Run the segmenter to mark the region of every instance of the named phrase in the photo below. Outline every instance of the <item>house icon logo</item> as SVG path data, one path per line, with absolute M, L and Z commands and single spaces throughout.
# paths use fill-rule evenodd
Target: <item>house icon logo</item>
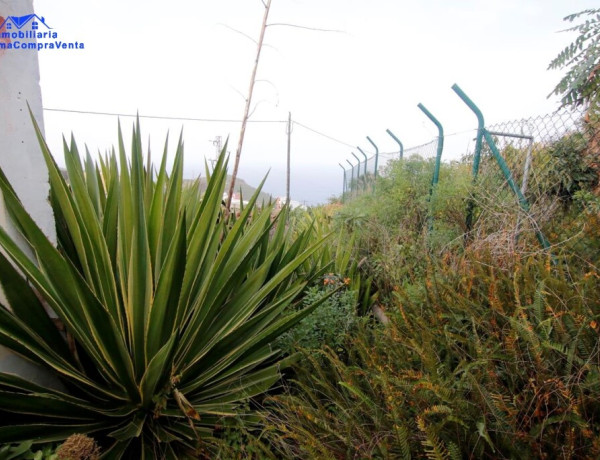
M 18 16 L 8 16 L 0 25 L 0 30 L 13 31 L 17 30 L 21 30 L 30 23 L 31 29 L 33 31 L 44 30 L 48 30 L 52 28 L 46 24 L 44 17 L 40 17 L 35 14 L 28 14 L 30 15 Z
M 59 33 L 47 24 L 45 18 L 36 14 L 30 14 L 21 16 L 8 16 L 6 19 L 0 15 L 0 56 L 7 51 L 13 51 L 17 53 L 22 51 L 33 50 L 39 51 L 44 50 L 60 50 L 81 49 L 85 48 L 84 43 L 79 41 L 69 41 L 58 38 Z

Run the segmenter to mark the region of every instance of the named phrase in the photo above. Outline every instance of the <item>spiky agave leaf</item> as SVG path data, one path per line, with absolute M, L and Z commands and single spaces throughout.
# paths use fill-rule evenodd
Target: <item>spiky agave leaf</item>
M 307 231 L 290 244 L 285 226 L 270 217 L 272 208 L 260 209 L 256 206 L 257 192 L 235 220 L 226 218 L 221 203 L 226 177 L 227 160 L 223 149 L 199 204 L 183 196 L 183 144 L 180 138 L 171 171 L 164 157 L 157 172 L 143 161 L 139 121 L 133 132 L 131 154 L 128 158 L 119 127 L 118 149 L 95 165 L 88 154 L 82 163 L 74 140 L 64 149 L 69 183 L 62 177 L 36 124 L 36 130 L 50 176 L 51 200 L 57 221 L 59 248 L 53 246 L 30 217 L 0 170 L 0 189 L 14 222 L 36 256 L 33 262 L 0 227 L 0 244 L 6 256 L 0 256 L 0 279 L 11 308 L 0 307 L 0 344 L 55 373 L 65 387 L 61 390 L 42 387 L 15 376 L 0 372 L 0 443 L 32 439 L 39 441 L 61 440 L 73 433 L 86 433 L 101 441 L 106 457 L 177 457 L 196 450 L 224 416 L 237 415 L 239 403 L 268 389 L 278 379 L 280 367 L 285 365 L 270 344 L 318 305 L 289 315 L 284 311 L 298 297 L 313 273 L 305 273 L 306 261 L 323 246 Z M 65 331 L 61 334 L 47 314 L 47 306 L 54 310 Z

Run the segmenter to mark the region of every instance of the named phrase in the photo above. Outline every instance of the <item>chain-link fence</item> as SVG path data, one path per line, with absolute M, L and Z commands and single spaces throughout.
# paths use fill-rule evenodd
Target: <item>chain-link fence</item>
M 385 175 L 386 170 L 390 161 L 399 159 L 401 153 L 398 151 L 394 152 L 385 152 L 374 155 L 364 160 L 360 161 L 357 165 L 347 161 L 349 168 L 344 168 L 344 196 L 354 196 L 367 190 L 369 190 L 374 181 L 376 165 L 377 163 L 377 175 Z M 403 150 L 402 155 L 403 158 L 411 158 L 418 157 L 424 159 L 430 159 L 436 157 L 438 142 L 438 138 L 430 142 Z
M 438 138 L 424 144 L 413 147 L 408 148 L 404 150 L 404 158 L 409 158 L 417 156 L 424 159 L 430 159 L 435 157 L 437 152 L 438 142 Z
M 468 184 L 471 169 L 473 186 L 464 190 L 464 223 L 459 230 L 479 241 L 503 238 L 502 246 L 506 247 L 507 240 L 516 245 L 520 235 L 528 234 L 535 235 L 546 249 L 552 244 L 543 231 L 564 205 L 579 198 L 581 191 L 598 187 L 598 172 L 600 168 L 600 116 L 581 108 L 576 110 L 560 110 L 550 114 L 485 126 L 480 133 L 481 148 L 465 152 L 460 161 L 461 169 L 453 172 L 462 174 Z M 355 171 L 354 182 L 346 181 L 346 196 L 372 190 L 368 185 L 374 174 L 374 157 L 360 164 L 361 169 Z M 403 159 L 416 158 L 430 160 L 436 157 L 438 143 L 437 138 L 429 143 L 404 149 Z M 438 194 L 448 193 L 448 187 L 443 182 L 449 180 L 447 174 L 431 190 L 436 202 L 445 197 L 434 197 Z M 379 157 L 378 175 L 385 176 L 387 162 L 400 156 L 396 153 Z M 440 227 L 444 227 L 443 216 L 436 214 Z M 471 149 L 478 143 L 472 142 Z M 432 181 L 435 172 L 432 167 Z
M 467 230 L 476 233 L 475 241 L 496 240 L 496 246 L 516 245 L 521 235 L 534 234 L 546 249 L 556 242 L 551 234 L 549 239 L 542 229 L 551 227 L 550 223 L 565 205 L 577 198 L 577 193 L 582 190 L 590 190 L 598 181 L 598 125 L 584 109 L 572 110 L 561 110 L 547 115 L 511 121 L 487 126 L 486 130 L 490 137 L 481 150 L 481 161 L 477 177 L 477 186 L 471 198 L 479 210 L 474 215 L 467 215 Z
M 487 128 L 510 171 L 512 176 L 524 195 L 534 198 L 535 190 L 543 187 L 547 189 L 556 186 L 556 183 L 543 183 L 549 181 L 556 181 L 558 177 L 549 177 L 562 172 L 560 163 L 567 159 L 555 149 L 562 143 L 572 141 L 578 135 L 583 143 L 591 133 L 592 125 L 585 122 L 585 110 L 561 110 L 550 114 L 491 125 Z M 489 168 L 497 168 L 490 154 L 490 148 L 486 143 L 482 153 L 482 166 L 485 170 Z M 532 189 L 530 194 L 527 189 Z
M 550 160 L 546 157 L 546 164 L 539 164 L 540 153 L 549 145 L 574 132 L 581 132 L 584 128 L 589 130 L 590 126 L 585 124 L 585 110 L 561 110 L 550 114 L 493 124 L 486 127 L 488 131 L 492 136 L 499 150 L 503 153 L 515 180 L 520 184 L 524 184 L 526 190 L 527 180 L 524 176 L 527 157 L 532 161 L 536 160 L 533 164 L 529 164 L 527 171 L 535 181 L 539 171 L 551 167 Z M 374 177 L 376 157 L 372 155 L 366 162 L 362 160 L 357 164 L 348 163 L 350 168 L 346 169 L 345 186 L 345 191 L 355 193 L 368 189 L 365 185 L 370 183 Z M 436 157 L 438 142 L 437 138 L 430 142 L 403 149 L 403 158 L 419 157 L 423 159 L 430 159 Z M 378 175 L 384 174 L 388 162 L 399 158 L 400 152 L 385 152 L 378 155 Z M 482 158 L 490 160 L 489 147 L 484 143 Z M 472 158 L 472 152 L 465 152 L 463 158 Z
M 372 176 L 372 169 L 369 174 L 366 167 L 364 162 L 360 162 L 356 165 L 353 165 L 348 161 L 350 168 L 345 170 L 345 175 L 344 179 L 345 185 L 344 193 L 355 194 L 365 189 L 366 184 L 371 180 L 367 177 L 368 175 Z

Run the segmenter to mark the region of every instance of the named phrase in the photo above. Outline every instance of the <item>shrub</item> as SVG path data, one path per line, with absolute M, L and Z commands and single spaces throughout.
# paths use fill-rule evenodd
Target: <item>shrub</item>
M 6 444 L 0 446 L 0 460 L 60 460 L 56 452 L 57 448 L 54 443 L 47 444 L 43 445 L 33 446 L 33 441 L 29 440 L 18 444 Z
M 380 294 L 381 301 L 385 303 L 391 292 L 401 286 L 407 286 L 423 276 L 426 269 L 426 259 L 423 254 L 430 251 L 440 254 L 453 250 L 462 243 L 467 198 L 469 194 L 470 176 L 467 165 L 462 163 L 441 164 L 440 180 L 430 199 L 433 161 L 414 156 L 408 159 L 389 162 L 384 175 L 379 178 L 374 193 L 361 195 L 348 203 L 335 215 L 338 225 L 348 229 L 356 241 L 357 259 L 362 261 L 361 274 L 363 278 L 372 277 L 375 288 Z M 433 231 L 429 231 L 429 215 L 433 216 Z
M 597 395 L 600 390 L 600 354 L 598 336 L 600 332 L 600 275 L 597 271 L 574 273 L 551 268 L 549 259 L 538 256 L 515 262 L 513 271 L 500 271 L 486 255 L 471 256 L 429 269 L 422 291 L 398 292 L 395 312 L 387 311 L 392 320 L 388 327 L 363 327 L 350 347 L 348 359 L 339 358 L 333 350 L 322 350 L 320 360 L 307 354 L 298 368 L 298 377 L 286 394 L 271 397 L 270 436 L 280 455 L 286 458 L 596 458 L 600 455 L 600 406 Z
M 40 144 L 50 173 L 51 201 L 56 219 L 59 247 L 55 249 L 29 216 L 2 173 L 0 184 L 6 207 L 35 257 L 31 260 L 0 227 L 0 281 L 12 308 L 0 307 L 0 343 L 55 375 L 63 385 L 62 389 L 47 388 L 7 373 L 0 373 L 0 443 L 34 439 L 35 443 L 62 440 L 75 433 L 91 434 L 110 458 L 184 458 L 206 452 L 213 430 L 238 416 L 251 424 L 256 418 L 255 411 L 243 409 L 245 400 L 268 389 L 280 377 L 279 370 L 287 365 L 272 346 L 273 341 L 314 309 L 317 303 L 288 315 L 288 309 L 315 275 L 302 264 L 322 247 L 322 241 L 311 242 L 310 228 L 289 242 L 286 226 L 271 221 L 271 209 L 260 210 L 255 206 L 256 194 L 237 218 L 227 216 L 221 206 L 226 176 L 226 157 L 221 153 L 201 201 L 182 198 L 183 147 L 180 139 L 171 172 L 167 171 L 165 155 L 157 172 L 148 164 L 144 166 L 139 125 L 134 129 L 131 156 L 128 160 L 120 131 L 118 152 L 106 157 L 96 167 L 89 157 L 82 163 L 74 141 L 65 150 L 69 184 L 63 178 L 39 132 Z M 51 308 L 58 317 L 53 320 L 46 308 Z
M 280 348 L 290 353 L 299 348 L 316 349 L 328 346 L 340 353 L 345 349 L 346 337 L 358 323 L 358 318 L 356 310 L 357 304 L 357 292 L 348 289 L 350 282 L 349 278 L 344 279 L 331 273 L 324 277 L 321 286 L 313 286 L 307 289 L 302 303 L 298 308 L 304 308 L 327 296 L 326 300 L 314 311 L 300 322 L 293 328 L 278 339 L 277 343 Z
M 599 169 L 594 164 L 594 157 L 597 157 L 598 152 L 588 152 L 588 138 L 581 132 L 576 132 L 565 136 L 548 147 L 546 155 L 548 159 L 543 170 L 545 174 L 544 187 L 546 193 L 558 196 L 563 202 L 570 203 L 578 191 L 590 191 L 597 185 Z

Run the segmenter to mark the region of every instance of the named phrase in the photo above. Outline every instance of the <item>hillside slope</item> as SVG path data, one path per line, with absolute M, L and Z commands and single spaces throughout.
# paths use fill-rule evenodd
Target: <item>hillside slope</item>
M 237 178 L 235 185 L 235 193 L 241 193 L 244 200 L 248 200 L 256 191 L 257 189 L 244 181 L 243 179 Z M 274 198 L 269 194 L 265 192 L 260 192 L 258 199 L 259 204 L 262 202 L 267 203 Z M 205 177 L 200 177 L 200 187 L 201 191 L 205 191 L 207 182 Z M 228 175 L 225 190 L 228 190 L 230 185 L 231 177 L 232 176 Z M 183 181 L 187 185 L 192 185 L 194 182 L 194 180 L 188 179 Z

